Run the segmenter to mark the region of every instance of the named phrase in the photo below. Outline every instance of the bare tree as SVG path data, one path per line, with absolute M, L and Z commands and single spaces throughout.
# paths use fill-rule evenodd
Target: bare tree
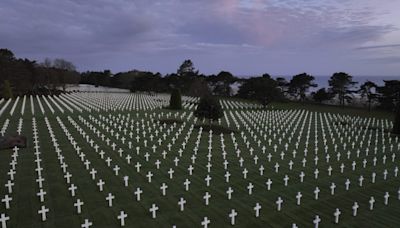
M 64 70 L 69 71 L 76 71 L 76 68 L 73 63 L 70 62 L 66 60 L 59 58 L 58 58 L 53 61 L 53 67 L 55 68 Z

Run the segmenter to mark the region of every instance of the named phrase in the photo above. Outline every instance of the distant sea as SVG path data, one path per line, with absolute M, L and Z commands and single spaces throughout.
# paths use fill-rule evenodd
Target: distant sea
M 379 86 L 383 86 L 384 84 L 384 80 L 400 80 L 400 76 L 353 76 L 353 81 L 355 81 L 359 83 L 355 86 L 359 86 L 358 87 L 362 84 L 367 81 L 371 81 L 378 85 Z M 316 80 L 315 81 L 319 88 L 328 87 L 329 85 L 328 81 L 330 78 L 330 76 L 315 76 Z
M 383 86 L 384 84 L 384 80 L 400 80 L 400 76 L 353 76 L 353 81 L 355 81 L 359 83 L 355 85 L 358 89 L 360 85 L 367 81 L 371 81 L 378 85 L 379 86 Z M 318 87 L 310 89 L 311 91 L 315 91 L 321 88 L 328 88 L 329 86 L 328 80 L 330 79 L 330 76 L 313 76 L 315 77 L 315 81 L 314 81 L 318 86 Z M 293 77 L 291 76 L 284 76 L 284 77 L 288 82 Z

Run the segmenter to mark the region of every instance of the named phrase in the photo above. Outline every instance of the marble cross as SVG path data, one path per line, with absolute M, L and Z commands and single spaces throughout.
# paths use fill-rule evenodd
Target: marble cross
M 125 218 L 129 217 L 128 216 L 124 211 L 121 211 L 119 216 L 116 217 L 120 220 L 121 227 L 125 226 Z
M 49 209 L 42 205 L 41 209 L 39 211 L 38 209 L 38 214 L 41 214 L 42 218 L 42 221 L 46 221 L 47 218 L 46 215 L 49 211 Z

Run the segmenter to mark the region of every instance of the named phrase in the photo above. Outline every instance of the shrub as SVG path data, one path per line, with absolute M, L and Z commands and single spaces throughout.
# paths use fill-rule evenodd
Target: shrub
M 395 134 L 396 134 L 400 135 L 400 104 L 398 104 L 397 107 L 395 115 L 395 119 L 392 132 Z
M 9 81 L 7 80 L 4 81 L 3 90 L 3 94 L 2 94 L 4 98 L 8 99 L 9 98 L 13 98 L 13 95 L 11 86 Z
M 181 93 L 179 89 L 174 89 L 171 94 L 170 103 L 170 108 L 173 109 L 178 110 L 182 109 Z
M 223 115 L 222 107 L 217 99 L 210 95 L 201 98 L 197 108 L 194 113 L 194 115 L 200 119 L 208 119 L 211 126 L 211 122 L 220 119 Z

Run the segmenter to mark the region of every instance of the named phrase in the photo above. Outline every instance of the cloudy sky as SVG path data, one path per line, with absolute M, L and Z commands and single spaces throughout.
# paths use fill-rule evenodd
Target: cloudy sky
M 174 73 L 184 59 L 192 59 L 197 69 L 206 74 L 217 73 L 221 70 L 226 70 L 238 75 L 255 75 L 267 72 L 273 75 L 290 75 L 302 72 L 307 72 L 314 75 L 329 75 L 337 71 L 345 71 L 354 75 L 400 75 L 400 0 L 0 0 L 0 48 L 9 48 L 19 57 L 25 57 L 42 61 L 45 57 L 66 59 L 72 61 L 80 71 L 110 69 L 114 72 L 135 69 L 157 71 L 164 73 Z

